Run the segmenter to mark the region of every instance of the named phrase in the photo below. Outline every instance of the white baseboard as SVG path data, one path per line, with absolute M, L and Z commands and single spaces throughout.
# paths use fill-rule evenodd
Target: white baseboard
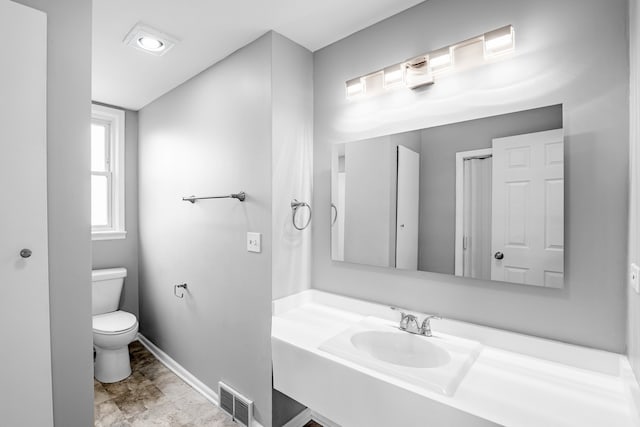
M 141 334 L 138 334 L 138 338 L 142 345 L 148 349 L 160 362 L 212 403 L 219 407 L 219 398 L 217 393 L 184 368 L 173 359 L 154 344 Z
M 324 427 L 340 427 L 339 425 L 319 414 L 307 408 L 299 414 L 284 425 L 283 427 L 304 427 L 308 422 L 312 420 L 318 422 Z
M 201 381 L 163 351 L 141 334 L 138 334 L 138 339 L 142 345 L 146 348 L 165 366 L 185 382 L 209 401 L 219 407 L 219 396 L 215 391 Z M 252 427 L 264 427 L 254 419 L 252 422 Z

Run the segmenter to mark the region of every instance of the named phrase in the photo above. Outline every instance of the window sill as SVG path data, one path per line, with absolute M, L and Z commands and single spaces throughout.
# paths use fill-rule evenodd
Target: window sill
M 92 234 L 92 241 L 101 240 L 112 240 L 125 239 L 127 232 L 125 231 L 92 231 L 91 236 Z

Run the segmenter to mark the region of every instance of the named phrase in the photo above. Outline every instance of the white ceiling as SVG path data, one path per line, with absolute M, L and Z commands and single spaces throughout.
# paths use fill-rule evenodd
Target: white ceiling
M 268 31 L 274 30 L 312 51 L 317 50 L 423 1 L 418 0 L 189 0 L 93 0 L 93 69 L 92 94 L 93 100 L 130 109 L 137 110 Z M 121 41 L 138 21 L 178 38 L 180 42 L 164 56 L 157 57 L 124 45 Z

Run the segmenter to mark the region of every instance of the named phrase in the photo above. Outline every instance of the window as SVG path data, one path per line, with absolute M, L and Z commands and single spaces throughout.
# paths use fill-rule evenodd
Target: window
M 117 239 L 122 239 L 126 237 L 124 218 L 124 130 L 125 122 L 124 111 L 102 106 L 92 105 L 91 135 L 91 212 L 92 240 Z

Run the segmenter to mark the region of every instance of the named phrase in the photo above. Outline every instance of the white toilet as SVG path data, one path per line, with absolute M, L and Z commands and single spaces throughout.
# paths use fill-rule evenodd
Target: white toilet
M 131 372 L 128 344 L 135 339 L 138 331 L 138 323 L 135 315 L 118 309 L 122 289 L 127 272 L 125 268 L 111 268 L 113 269 L 92 270 L 92 290 L 93 340 L 96 353 L 94 365 L 94 375 L 97 380 L 103 383 L 111 383 L 120 381 L 128 377 Z

